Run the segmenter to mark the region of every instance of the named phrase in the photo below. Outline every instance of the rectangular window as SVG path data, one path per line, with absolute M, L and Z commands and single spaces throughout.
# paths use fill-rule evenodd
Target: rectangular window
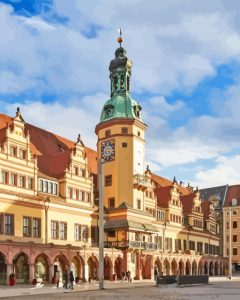
M 59 223 L 56 221 L 51 221 L 51 238 L 54 239 L 58 239 L 59 235 Z
M 207 243 L 205 243 L 205 254 L 208 254 L 209 252 L 209 244 Z
M 75 190 L 75 199 L 78 200 L 79 200 L 79 190 Z
M 31 217 L 28 217 L 24 216 L 23 219 L 23 236 L 28 237 L 32 236 L 31 235 Z
M 233 237 L 233 242 L 237 242 L 237 235 L 234 234 Z
M 53 194 L 56 195 L 57 195 L 57 191 L 58 193 L 57 188 L 57 183 L 54 183 L 53 186 Z
M 233 255 L 237 255 L 238 252 L 237 251 L 238 249 L 237 248 L 233 248 Z
M 37 218 L 33 218 L 32 221 L 32 236 L 35 238 L 40 238 L 41 236 L 41 219 Z
M 12 214 L 5 214 L 4 219 L 5 235 L 14 235 L 14 215 Z
M 201 255 L 203 251 L 203 243 L 201 242 L 197 242 L 197 250 Z
M 24 159 L 26 158 L 26 151 L 22 149 L 20 149 L 19 152 L 19 158 Z
M 48 193 L 53 194 L 53 184 L 54 183 L 50 182 L 48 184 Z
M 140 209 L 141 209 L 141 199 L 137 199 L 137 208 Z
M 128 128 L 126 127 L 122 127 L 121 129 L 121 133 L 124 134 L 128 134 Z
M 107 137 L 111 136 L 111 130 L 106 130 L 105 133 L 105 137 Z
M 236 229 L 237 227 L 237 221 L 233 221 L 232 225 L 233 223 L 233 228 Z
M 33 178 L 28 178 L 28 189 L 33 190 Z
M 109 208 L 115 208 L 115 199 L 116 198 L 112 197 L 108 199 L 109 204 Z
M 21 188 L 25 188 L 26 187 L 25 184 L 26 186 L 26 181 L 25 176 L 21 176 L 20 174 L 19 179 L 19 185 Z
M 74 169 L 74 173 L 75 175 L 79 175 L 79 168 L 75 166 Z
M 17 148 L 13 146 L 10 146 L 10 155 L 16 157 L 17 155 Z
M 67 240 L 67 223 L 65 222 L 60 222 L 60 240 Z
M 81 167 L 80 171 L 80 175 L 81 177 L 85 177 L 86 173 L 84 168 L 83 170 Z
M 2 213 L 0 213 L 0 234 L 4 234 L 4 214 Z
M 47 181 L 43 181 L 43 192 L 46 193 L 48 192 L 48 182 Z
M 114 238 L 116 234 L 116 231 L 109 231 L 108 233 L 108 237 L 110 237 Z
M 8 173 L 9 172 L 3 171 L 1 173 L 1 179 L 2 183 L 3 183 L 7 184 L 8 182 Z
M 82 233 L 82 240 L 87 242 L 88 238 L 88 226 L 86 225 L 82 225 L 81 229 Z
M 86 202 L 91 202 L 91 194 L 92 193 L 88 192 L 84 195 L 86 195 Z
M 189 241 L 189 249 L 191 250 L 195 250 L 195 242 L 193 241 Z
M 74 235 L 75 241 L 81 241 L 81 225 L 79 224 L 75 224 L 74 229 Z
M 165 249 L 171 251 L 172 251 L 172 238 L 167 238 L 166 236 L 165 241 Z
M 123 142 L 122 145 L 123 148 L 127 148 L 127 143 L 125 142 Z
M 11 173 L 10 176 L 10 184 L 14 186 L 17 186 L 17 174 L 15 174 Z
M 73 189 L 69 187 L 68 190 L 68 197 L 72 199 L 73 197 Z
M 79 196 L 80 201 L 84 201 L 84 191 L 80 191 Z
M 41 178 L 39 181 L 39 191 L 43 192 L 43 181 Z
M 112 186 L 112 175 L 108 175 L 106 176 L 105 177 L 105 186 Z

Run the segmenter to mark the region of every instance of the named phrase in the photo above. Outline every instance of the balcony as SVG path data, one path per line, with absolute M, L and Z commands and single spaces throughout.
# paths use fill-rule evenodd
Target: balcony
M 104 243 L 104 247 L 107 248 L 125 249 L 128 248 L 139 249 L 152 250 L 156 250 L 160 248 L 159 245 L 160 244 L 140 241 L 109 241 Z
M 143 189 L 143 190 L 147 188 L 147 187 L 151 187 L 151 181 L 149 177 L 144 175 L 138 174 L 137 174 L 133 176 L 133 183 L 134 187 L 135 187 L 139 189 Z

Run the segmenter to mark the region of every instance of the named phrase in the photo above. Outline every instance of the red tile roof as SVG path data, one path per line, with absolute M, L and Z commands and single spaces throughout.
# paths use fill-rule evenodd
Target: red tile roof
M 227 192 L 224 204 L 224 208 L 225 207 L 233 206 L 231 205 L 232 203 L 232 199 L 237 199 L 237 204 L 239 207 L 240 203 L 240 185 L 231 185 L 233 186 L 229 186 Z
M 181 195 L 180 199 L 182 203 L 183 207 L 183 213 L 185 213 L 186 214 L 191 212 L 192 211 L 193 203 L 193 199 L 197 196 L 193 193 L 192 193 L 188 195 Z
M 172 188 L 172 185 L 168 185 L 170 186 L 160 187 L 159 187 L 155 189 L 155 193 L 157 197 L 157 205 L 158 207 L 167 208 L 168 206 L 168 202 L 169 202 L 171 198 L 171 194 L 170 192 Z
M 202 201 L 201 204 L 202 211 L 204 216 L 204 219 L 209 219 L 210 209 L 210 205 L 213 203 L 210 201 Z

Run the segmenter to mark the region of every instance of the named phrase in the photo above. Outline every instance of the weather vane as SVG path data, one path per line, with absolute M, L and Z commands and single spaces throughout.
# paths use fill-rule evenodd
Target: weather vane
M 121 44 L 123 41 L 122 36 L 122 32 L 121 28 L 118 29 L 119 35 L 119 36 L 117 40 L 120 45 L 121 48 Z

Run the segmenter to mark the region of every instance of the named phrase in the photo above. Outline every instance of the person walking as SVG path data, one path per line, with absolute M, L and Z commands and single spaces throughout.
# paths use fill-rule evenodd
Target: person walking
M 55 277 L 56 287 L 59 288 L 60 274 L 58 270 L 57 270 L 55 274 Z
M 69 276 L 69 283 L 70 281 L 69 289 L 73 290 L 73 286 L 74 278 L 73 273 L 74 272 L 70 271 Z
M 125 278 L 125 272 L 123 270 L 122 275 L 122 282 L 124 282 Z
M 63 288 L 67 289 L 68 287 L 68 274 L 66 270 L 63 275 L 63 282 L 64 280 Z
M 126 274 L 128 282 L 131 282 L 131 272 L 128 270 Z

